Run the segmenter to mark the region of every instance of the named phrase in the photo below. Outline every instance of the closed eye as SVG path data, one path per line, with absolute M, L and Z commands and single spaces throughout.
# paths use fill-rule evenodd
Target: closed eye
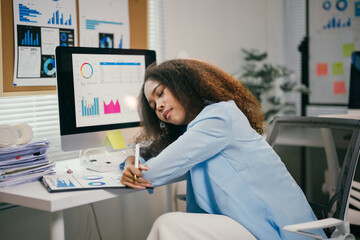
M 149 102 L 149 107 L 152 109 L 150 110 L 156 111 L 157 108 L 156 103 L 156 98 L 161 98 L 164 94 L 164 90 L 165 88 L 161 83 L 157 85 L 153 90 L 152 96 L 156 96 L 155 99 L 151 99 Z

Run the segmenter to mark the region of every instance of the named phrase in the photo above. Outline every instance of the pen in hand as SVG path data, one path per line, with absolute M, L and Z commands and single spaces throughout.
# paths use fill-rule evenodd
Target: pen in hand
M 139 150 L 139 144 L 136 144 L 135 151 L 135 168 L 138 169 L 139 167 L 139 153 L 140 155 Z M 135 175 L 134 174 L 134 178 L 135 182 L 137 180 L 137 176 Z

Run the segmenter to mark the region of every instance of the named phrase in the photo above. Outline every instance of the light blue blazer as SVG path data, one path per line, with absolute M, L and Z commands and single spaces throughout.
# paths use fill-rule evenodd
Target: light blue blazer
M 291 176 L 278 156 L 262 137 L 250 125 L 246 117 L 239 109 L 233 101 L 212 104 L 204 108 L 201 112 L 188 126 L 186 132 L 154 158 L 148 160 L 146 164 L 150 170 L 143 172 L 145 178 L 152 182 L 155 187 L 187 177 L 187 212 L 194 212 L 226 215 L 235 220 L 245 227 L 258 239 L 304 239 L 304 237 L 281 230 L 285 225 L 317 220 L 302 191 Z M 322 230 L 316 233 L 325 236 Z

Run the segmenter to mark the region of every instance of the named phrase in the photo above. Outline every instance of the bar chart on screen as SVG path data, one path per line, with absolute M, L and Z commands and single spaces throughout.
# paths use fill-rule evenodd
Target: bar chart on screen
M 90 116 L 99 115 L 100 111 L 99 110 L 99 99 L 98 97 L 94 97 L 92 103 L 88 103 L 88 101 L 83 99 L 81 100 L 81 104 L 82 116 Z

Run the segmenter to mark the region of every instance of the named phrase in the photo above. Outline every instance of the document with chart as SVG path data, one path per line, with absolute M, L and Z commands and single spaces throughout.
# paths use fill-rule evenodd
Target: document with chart
M 55 46 L 77 46 L 76 4 L 75 0 L 62 1 L 46 0 L 39 0 L 35 1 L 25 0 L 13 0 L 14 31 L 14 50 L 15 54 L 14 61 L 14 86 L 56 86 Z
M 130 34 L 129 13 L 128 0 L 79 0 L 79 22 L 80 42 L 80 46 L 85 47 L 112 48 L 130 48 Z
M 79 190 L 84 190 L 104 188 L 119 188 L 126 187 L 120 182 L 122 174 L 122 171 L 118 171 L 102 173 L 80 173 L 76 174 L 74 173 L 70 174 L 66 173 L 56 174 L 43 176 L 42 181 L 45 186 L 49 192 L 59 192 Z

